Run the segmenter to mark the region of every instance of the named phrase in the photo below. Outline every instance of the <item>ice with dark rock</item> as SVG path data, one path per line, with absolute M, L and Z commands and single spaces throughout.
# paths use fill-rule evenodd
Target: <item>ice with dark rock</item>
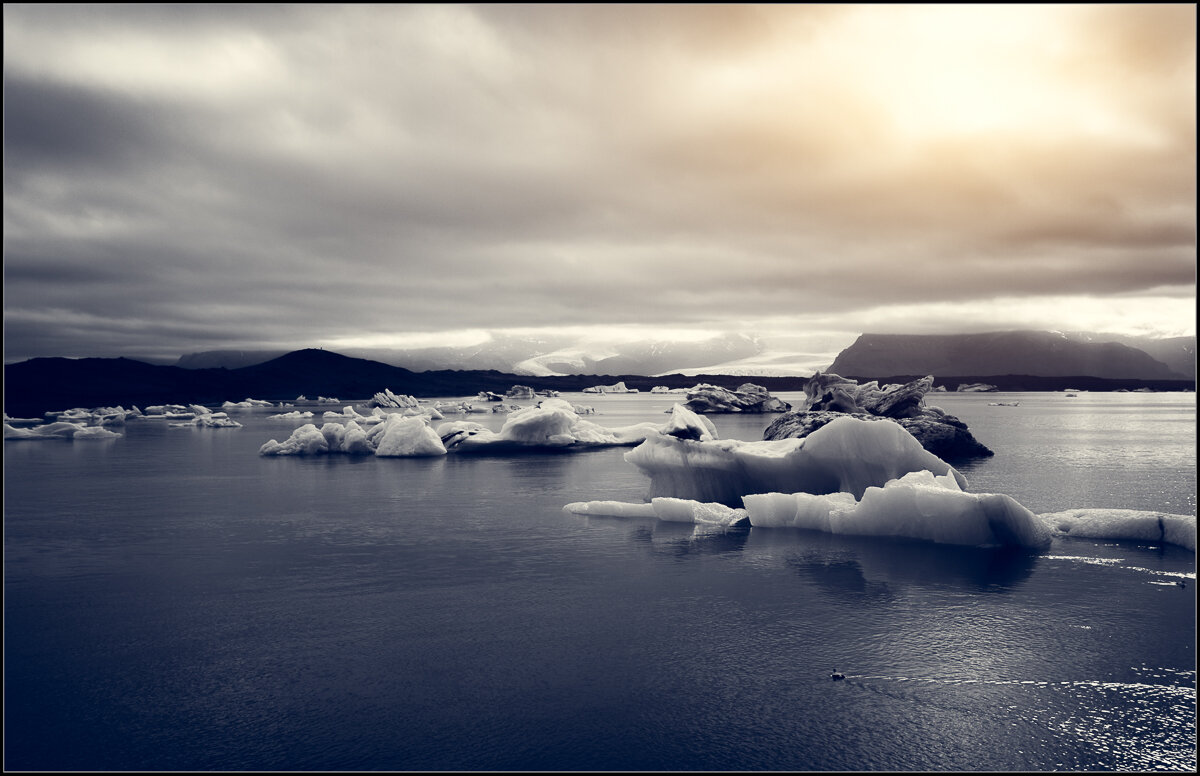
M 753 413 L 786 412 L 791 405 L 773 396 L 763 387 L 750 383 L 743 384 L 735 391 L 705 383 L 695 385 L 687 392 L 685 406 L 692 412 L 705 414 L 716 413 Z
M 917 439 L 925 449 L 946 460 L 961 460 L 992 456 L 993 452 L 977 440 L 962 421 L 938 407 L 924 404 L 924 395 L 932 390 L 933 376 L 927 376 L 906 384 L 880 387 L 873 381 L 860 385 L 855 381 L 835 375 L 817 372 L 808 382 L 805 393 L 809 403 L 808 407 L 791 410 L 777 418 L 763 433 L 764 440 L 803 438 L 837 418 L 847 416 L 862 420 L 888 420 L 900 425 Z

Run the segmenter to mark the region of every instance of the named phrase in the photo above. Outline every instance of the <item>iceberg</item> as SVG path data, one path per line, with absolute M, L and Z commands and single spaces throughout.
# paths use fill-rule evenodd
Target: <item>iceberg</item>
M 222 404 L 222 409 L 245 409 L 257 407 L 271 407 L 275 406 L 272 402 L 265 400 L 259 400 L 248 398 L 241 402 L 235 402 L 227 401 Z
M 107 426 L 124 425 L 127 417 L 137 417 L 142 414 L 135 406 L 129 410 L 124 409 L 122 405 L 117 407 L 76 408 L 60 411 L 52 411 L 44 413 L 44 418 L 48 421 L 56 421 L 80 423 L 86 426 Z M 27 419 L 33 423 L 41 422 L 33 419 Z M 12 422 L 6 415 L 6 422 Z
M 192 405 L 194 417 L 187 421 L 169 424 L 173 427 L 235 428 L 241 428 L 242 424 L 229 418 L 225 412 L 212 412 L 199 405 Z
M 1140 510 L 1120 509 L 1087 508 L 1045 513 L 1038 515 L 1056 535 L 1079 538 L 1096 539 L 1145 541 L 1178 545 L 1196 551 L 1197 525 L 1195 516 Z
M 596 394 L 617 394 L 638 393 L 639 389 L 628 389 L 622 380 L 612 385 L 606 386 L 602 385 L 589 387 L 582 390 L 583 393 Z
M 368 444 L 374 443 L 376 457 L 419 457 L 445 455 L 447 451 L 438 434 L 420 417 L 396 415 L 392 414 L 386 421 L 375 428 L 367 437 Z
M 638 517 L 655 518 L 668 522 L 681 522 L 716 528 L 742 528 L 751 526 L 747 510 L 718 504 L 663 497 L 654 499 L 648 503 L 632 503 L 613 501 L 574 502 L 564 506 L 563 510 L 574 514 L 622 517 Z
M 510 414 L 499 432 L 490 431 L 481 425 L 463 421 L 444 424 L 438 428 L 438 434 L 449 451 L 465 453 L 567 448 L 578 449 L 612 446 L 628 446 L 640 443 L 650 435 L 660 433 L 663 425 L 648 422 L 620 428 L 606 428 L 581 418 L 573 405 L 562 399 L 552 398 L 543 400 L 538 406 L 525 408 Z
M 506 398 L 522 400 L 532 400 L 535 396 L 534 389 L 528 386 L 522 385 L 513 385 L 505 394 Z
M 931 471 L 915 471 L 889 481 L 881 487 L 868 487 L 857 501 L 850 493 L 819 495 L 804 493 L 767 493 L 746 495 L 743 500 L 754 527 L 797 527 L 837 534 L 920 539 L 938 543 L 971 546 L 996 546 L 1044 549 L 1050 545 L 1051 533 L 1043 520 L 1005 494 L 965 493 L 952 475 L 935 476 Z
M 403 409 L 418 407 L 419 403 L 415 397 L 406 395 L 399 395 L 394 393 L 389 389 L 385 388 L 384 391 L 375 394 L 373 398 L 368 402 L 368 407 L 379 407 Z
M 15 418 L 10 416 L 6 413 L 4 413 L 3 421 L 5 425 L 18 426 L 27 426 L 38 425 L 43 422 L 43 418 Z
M 315 424 L 309 423 L 295 429 L 289 438 L 282 442 L 272 439 L 260 446 L 259 454 L 264 456 L 309 455 L 340 453 L 355 455 L 375 455 L 381 457 L 420 457 L 446 455 L 446 449 L 441 440 L 422 416 L 406 416 L 400 413 L 391 413 L 365 431 L 354 419 L 346 423 L 325 423 L 318 429 Z
M 847 416 L 836 419 L 803 439 L 750 442 L 735 440 L 692 440 L 661 433 L 651 436 L 624 457 L 650 478 L 649 498 L 664 496 L 739 506 L 744 495 L 775 492 L 824 494 L 846 492 L 860 499 L 867 487 L 879 487 L 910 472 L 928 470 L 937 475 L 950 474 L 963 489 L 967 480 L 951 466 L 923 448 L 917 440 L 897 424 L 866 421 Z
M 846 415 L 865 420 L 887 419 L 902 426 L 918 440 L 925 449 L 945 460 L 961 460 L 990 456 L 994 453 L 975 439 L 964 422 L 937 407 L 924 405 L 924 397 L 932 388 L 934 378 L 929 376 L 904 384 L 879 387 L 876 380 L 860 385 L 856 381 L 831 373 L 817 373 L 807 383 L 805 389 L 808 406 L 790 411 L 776 419 L 763 433 L 764 440 L 777 440 L 792 437 L 804 437 L 836 418 Z
M 4 440 L 47 440 L 51 439 L 74 440 L 98 440 L 118 438 L 122 435 L 100 426 L 87 426 L 82 423 L 78 423 L 67 421 L 55 421 L 47 424 L 25 428 L 17 428 L 5 422 L 4 429 Z
M 276 414 L 267 416 L 269 419 L 292 420 L 298 420 L 312 418 L 314 413 L 310 411 L 302 411 L 296 410 L 289 412 Z
M 722 387 L 701 383 L 689 390 L 686 395 L 686 405 L 689 410 L 700 413 L 728 413 L 751 412 L 755 413 L 778 412 L 787 412 L 790 408 L 789 404 L 773 396 L 764 387 L 749 383 L 742 384 L 735 392 Z

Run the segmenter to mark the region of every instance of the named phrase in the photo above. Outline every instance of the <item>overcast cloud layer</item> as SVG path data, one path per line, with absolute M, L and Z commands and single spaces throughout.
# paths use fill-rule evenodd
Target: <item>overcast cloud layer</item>
M 421 6 L 4 6 L 4 306 L 6 362 L 41 355 L 167 357 L 204 349 L 298 347 L 360 342 L 395 347 L 459 340 L 474 332 L 553 329 L 630 336 L 736 331 L 794 336 L 867 331 L 922 333 L 1027 328 L 1086 329 L 1160 335 L 1194 334 L 1196 247 L 1195 6 Z

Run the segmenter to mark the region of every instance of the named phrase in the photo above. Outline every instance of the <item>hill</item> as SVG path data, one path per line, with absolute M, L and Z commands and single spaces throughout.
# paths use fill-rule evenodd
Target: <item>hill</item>
M 924 335 L 864 334 L 838 355 L 828 371 L 844 376 L 877 377 L 889 375 L 1024 375 L 1040 377 L 1062 377 L 1085 376 L 1096 378 L 1154 380 L 1185 379 L 1191 375 L 1178 373 L 1141 350 L 1118 342 L 1091 342 L 1072 338 L 1057 332 L 1029 331 L 1010 331 L 978 334 Z
M 703 381 L 733 389 L 747 381 L 745 377 L 721 375 L 585 375 L 530 377 L 490 370 L 446 370 L 417 372 L 371 360 L 355 358 L 319 349 L 295 351 L 262 363 L 236 369 L 188 369 L 177 366 L 155 365 L 123 358 L 103 359 L 39 358 L 4 366 L 5 413 L 14 417 L 37 417 L 45 412 L 80 407 L 147 405 L 171 403 L 215 405 L 249 398 L 288 402 L 299 395 L 336 397 L 347 402 L 362 401 L 387 388 L 395 392 L 420 397 L 470 397 L 482 391 L 503 392 L 519 383 L 540 390 L 578 391 L 597 385 L 609 385 L 622 381 L 629 387 L 648 392 L 654 385 L 685 389 Z M 756 377 L 752 381 L 774 391 L 802 390 L 807 382 L 805 377 Z

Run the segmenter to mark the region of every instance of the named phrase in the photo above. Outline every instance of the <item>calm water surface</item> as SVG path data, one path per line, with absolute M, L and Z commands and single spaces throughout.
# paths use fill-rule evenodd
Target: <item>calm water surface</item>
M 1192 770 L 1196 766 L 1195 555 L 1178 547 L 1063 539 L 1039 555 L 773 529 L 708 534 L 679 524 L 567 514 L 564 503 L 596 499 L 641 501 L 648 481 L 614 449 L 581 453 L 423 459 L 259 457 L 262 442 L 286 438 L 299 423 L 267 419 L 277 409 L 234 412 L 241 429 L 179 429 L 157 421 L 130 422 L 120 439 L 102 442 L 9 442 L 5 444 L 5 767 L 43 770 Z M 928 400 L 963 419 L 996 456 L 963 469 L 974 491 L 1008 493 L 1035 512 L 1099 506 L 1196 513 L 1195 394 L 932 394 Z M 593 421 L 609 427 L 660 419 L 678 396 L 572 396 L 597 408 Z M 758 439 L 773 416 L 712 416 L 723 438 Z M 468 416 L 498 430 L 504 417 Z

